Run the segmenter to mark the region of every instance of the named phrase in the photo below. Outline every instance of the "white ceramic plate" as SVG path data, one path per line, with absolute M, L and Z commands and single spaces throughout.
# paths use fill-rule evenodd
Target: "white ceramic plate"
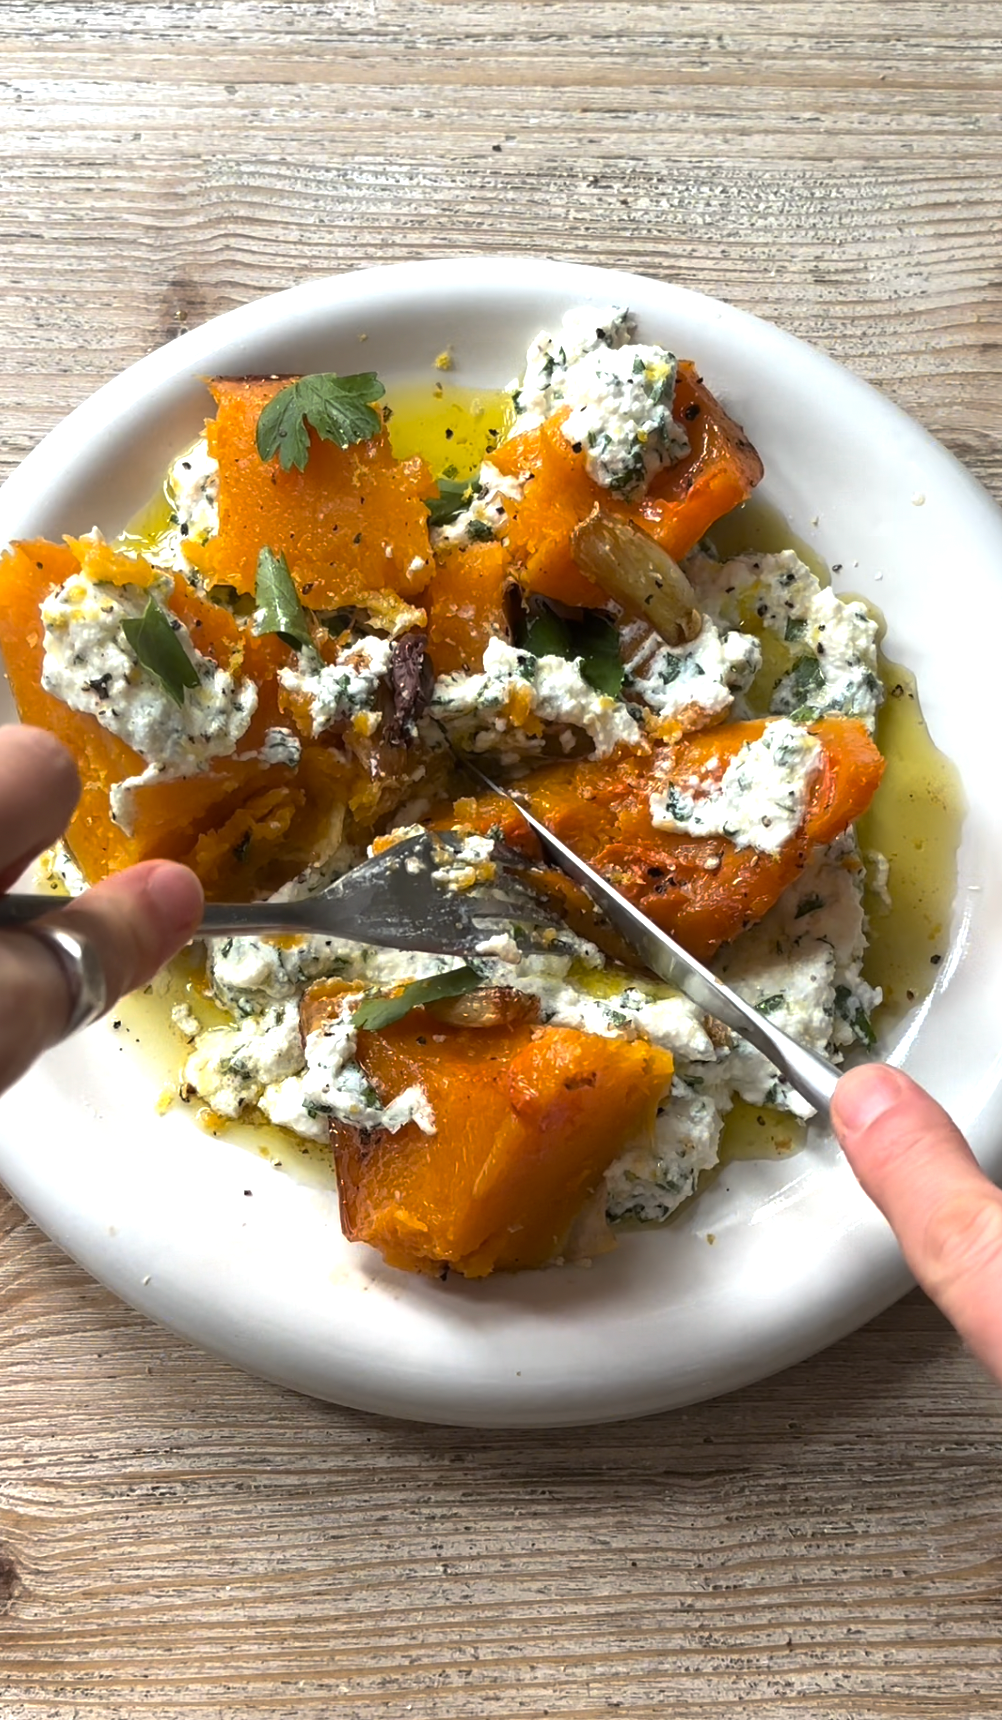
M 887 1306 L 909 1282 L 892 1237 L 830 1142 L 816 1140 L 791 1162 L 736 1163 L 669 1231 L 633 1235 L 593 1267 L 445 1284 L 401 1275 L 340 1235 L 335 1197 L 309 1189 L 239 1147 L 206 1138 L 179 1109 L 158 1120 L 149 1069 L 103 1024 L 51 1054 L 0 1106 L 0 1176 L 36 1221 L 85 1267 L 132 1305 L 244 1368 L 318 1396 L 392 1415 L 480 1426 L 566 1424 L 637 1415 L 731 1390 L 816 1351 Z M 876 600 L 889 619 L 888 654 L 915 670 L 934 740 L 961 768 L 968 801 L 951 944 L 933 995 L 902 1032 L 892 1054 L 948 1106 L 991 1172 L 1002 1170 L 1002 807 L 994 755 L 1002 612 L 1002 516 L 979 486 L 918 426 L 837 364 L 774 328 L 708 298 L 631 275 L 540 260 L 486 258 L 398 265 L 305 285 L 223 316 L 135 365 L 83 404 L 31 454 L 0 494 L 0 538 L 119 529 L 157 488 L 170 456 L 198 433 L 209 405 L 199 376 L 374 367 L 389 383 L 422 374 L 443 347 L 454 349 L 457 381 L 499 387 L 517 372 L 529 337 L 575 303 L 629 303 L 646 338 L 692 358 L 762 452 L 767 474 L 762 493 L 825 558 L 851 570 L 851 587 Z

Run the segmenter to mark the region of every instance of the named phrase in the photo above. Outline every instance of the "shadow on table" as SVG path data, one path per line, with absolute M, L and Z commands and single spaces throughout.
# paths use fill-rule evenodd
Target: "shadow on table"
M 502 1452 L 508 1472 L 517 1453 L 526 1479 L 551 1467 L 559 1450 L 574 1452 L 579 1462 L 598 1461 L 614 1447 L 619 1463 L 628 1449 L 649 1461 L 659 1451 L 690 1468 L 727 1466 L 732 1473 L 789 1462 L 814 1439 L 823 1442 L 829 1461 L 836 1447 L 918 1439 L 927 1448 L 959 1437 L 977 1440 L 979 1428 L 997 1445 L 1002 1414 L 1002 1392 L 973 1362 L 948 1322 L 920 1291 L 915 1291 L 861 1329 L 805 1361 L 743 1389 L 706 1402 L 632 1421 L 562 1429 L 476 1430 L 399 1422 L 358 1414 L 359 1423 L 378 1426 L 380 1445 L 426 1451 L 430 1460 L 481 1463 Z M 340 1417 L 354 1412 L 331 1410 Z

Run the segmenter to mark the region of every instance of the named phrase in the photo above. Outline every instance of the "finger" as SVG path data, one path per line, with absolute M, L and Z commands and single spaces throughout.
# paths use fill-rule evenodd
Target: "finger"
M 41 729 L 10 725 L 0 729 L 0 891 L 5 890 L 40 852 L 58 839 L 65 827 L 79 798 L 79 777 L 71 755 L 54 736 Z
M 967 1143 L 945 1111 L 904 1073 L 875 1064 L 850 1071 L 838 1083 L 831 1107 L 835 1131 L 858 1179 L 893 1227 L 915 1277 L 994 1374 L 1002 1380 L 1002 1195 L 982 1173 Z
M 109 1007 L 126 992 L 145 984 L 190 938 L 202 915 L 203 895 L 198 879 L 187 868 L 170 862 L 156 861 L 143 864 L 101 882 L 58 915 L 58 925 L 89 937 L 101 959 L 107 982 Z M 19 1077 L 39 1053 L 58 1041 L 65 1031 L 72 1003 L 63 967 L 41 939 L 13 931 L 0 937 L 0 1090 Z

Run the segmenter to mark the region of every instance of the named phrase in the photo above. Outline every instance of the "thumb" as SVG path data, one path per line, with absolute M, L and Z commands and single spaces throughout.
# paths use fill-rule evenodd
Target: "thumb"
M 87 936 L 98 953 L 105 975 L 108 1008 L 123 994 L 145 983 L 191 936 L 201 915 L 203 896 L 198 880 L 186 867 L 158 860 L 142 864 L 107 878 L 60 911 L 54 923 Z M 24 1072 L 36 1056 L 63 1037 L 71 999 L 62 965 L 40 940 L 16 930 L 0 934 L 0 1092 Z
M 892 1225 L 913 1274 L 993 1374 L 1002 1381 L 1002 1195 L 983 1174 L 965 1140 L 942 1107 L 902 1072 L 877 1064 L 852 1069 L 839 1081 L 832 1103 L 832 1119 L 838 1139 L 861 1185 Z

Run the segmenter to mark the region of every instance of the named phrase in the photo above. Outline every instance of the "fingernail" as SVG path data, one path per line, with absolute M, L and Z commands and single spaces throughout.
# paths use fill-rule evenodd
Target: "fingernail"
M 882 1065 L 876 1064 L 849 1071 L 838 1084 L 832 1103 L 833 1118 L 838 1128 L 860 1134 L 883 1114 L 897 1103 L 901 1094 L 901 1082 L 898 1073 Z
M 167 930 L 179 935 L 189 933 L 199 921 L 202 912 L 203 894 L 197 878 L 186 866 L 166 862 L 152 871 L 146 887 L 154 900 L 157 912 Z

